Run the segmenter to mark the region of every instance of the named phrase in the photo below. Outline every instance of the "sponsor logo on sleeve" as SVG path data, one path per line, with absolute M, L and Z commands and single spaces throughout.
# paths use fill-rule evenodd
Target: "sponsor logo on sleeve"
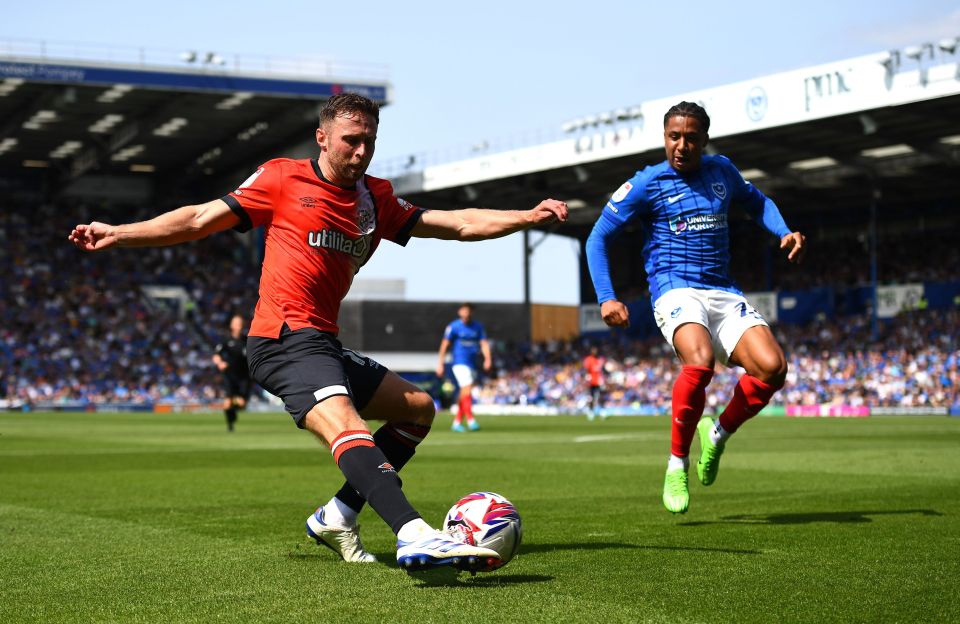
M 619 187 L 615 193 L 611 196 L 611 202 L 617 203 L 623 200 L 632 189 L 632 185 L 630 182 L 626 182 Z
M 413 204 L 402 198 L 398 197 L 396 199 L 398 203 L 404 210 L 408 211 L 414 208 Z
M 238 195 L 242 195 L 242 189 L 250 187 L 254 182 L 264 171 L 264 167 L 260 167 L 243 182 L 239 186 L 234 192 L 234 193 Z

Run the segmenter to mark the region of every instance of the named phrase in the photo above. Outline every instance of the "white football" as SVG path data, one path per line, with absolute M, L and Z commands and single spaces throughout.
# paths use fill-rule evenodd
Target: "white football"
M 454 538 L 465 543 L 491 549 L 500 554 L 501 562 L 497 567 L 505 565 L 517 554 L 522 540 L 522 529 L 520 516 L 514 505 L 506 498 L 493 492 L 475 492 L 465 496 L 455 503 L 446 516 L 443 529 Z

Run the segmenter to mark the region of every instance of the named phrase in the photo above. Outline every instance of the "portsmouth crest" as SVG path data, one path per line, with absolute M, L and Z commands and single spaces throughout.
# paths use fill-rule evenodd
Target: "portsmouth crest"
M 725 185 L 721 182 L 716 182 L 711 185 L 711 188 L 718 198 L 722 200 L 726 198 L 727 192 Z

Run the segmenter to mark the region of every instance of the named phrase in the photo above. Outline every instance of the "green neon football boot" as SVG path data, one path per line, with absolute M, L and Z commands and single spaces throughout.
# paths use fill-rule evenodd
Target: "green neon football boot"
M 679 514 L 685 513 L 688 509 L 689 505 L 688 476 L 687 471 L 682 468 L 676 468 L 671 470 L 667 470 L 665 477 L 663 495 L 663 504 L 668 511 Z
M 710 434 L 714 424 L 712 418 L 706 417 L 699 421 L 697 428 L 700 444 L 701 452 L 697 467 L 697 475 L 703 486 L 710 486 L 716 479 L 719 468 L 719 462 L 724 449 L 724 442 L 713 444 Z

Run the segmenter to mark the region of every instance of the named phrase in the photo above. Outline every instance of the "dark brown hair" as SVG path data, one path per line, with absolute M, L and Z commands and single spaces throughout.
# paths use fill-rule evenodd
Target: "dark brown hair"
M 332 121 L 339 116 L 353 116 L 359 114 L 371 117 L 379 124 L 379 105 L 370 99 L 355 93 L 340 93 L 328 99 L 320 109 L 319 118 L 320 125 Z

